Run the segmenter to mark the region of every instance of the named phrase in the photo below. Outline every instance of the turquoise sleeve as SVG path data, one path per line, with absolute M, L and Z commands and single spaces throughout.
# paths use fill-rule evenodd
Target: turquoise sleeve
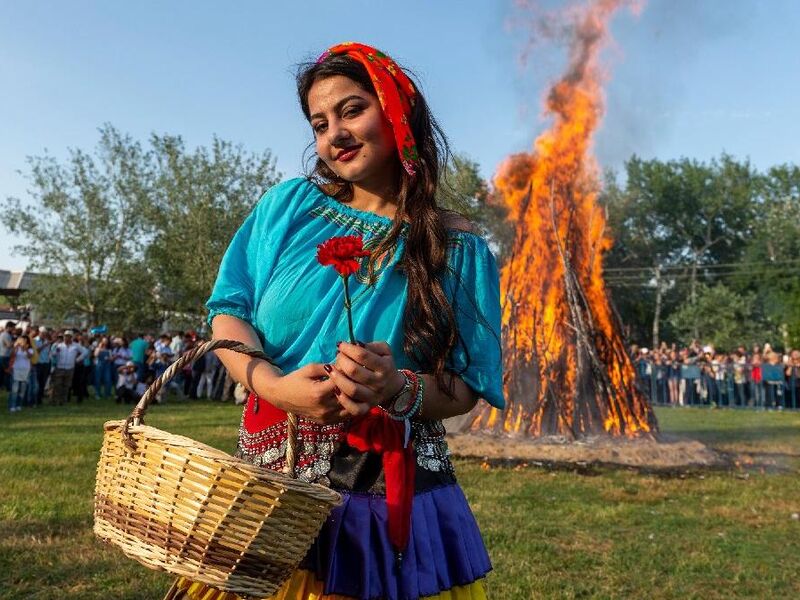
M 485 241 L 474 234 L 457 234 L 457 245 L 451 249 L 452 258 L 449 262 L 450 268 L 445 288 L 451 300 L 459 330 L 459 339 L 449 358 L 449 369 L 457 374 L 481 397 L 494 407 L 502 409 L 505 405 L 502 376 L 501 314 L 499 286 L 499 271 L 494 257 Z
M 261 206 L 265 199 L 263 196 L 259 203 L 236 232 L 223 257 L 212 293 L 206 304 L 209 324 L 215 316 L 222 314 L 230 315 L 253 324 L 255 281 L 259 250 L 254 230 L 259 218 Z
M 252 211 L 234 235 L 221 261 L 216 281 L 206 306 L 209 312 L 207 322 L 211 324 L 212 319 L 219 314 L 227 314 L 248 322 L 256 328 L 256 312 L 258 299 L 262 297 L 264 289 L 273 271 L 281 247 L 298 212 L 301 208 L 311 186 L 304 178 L 297 178 L 277 184 L 264 193 Z

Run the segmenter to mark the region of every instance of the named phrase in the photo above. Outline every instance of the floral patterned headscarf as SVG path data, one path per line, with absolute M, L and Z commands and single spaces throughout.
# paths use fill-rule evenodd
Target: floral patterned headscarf
M 386 54 L 370 46 L 354 42 L 346 42 L 331 47 L 318 58 L 317 63 L 322 62 L 332 55 L 347 55 L 362 64 L 366 69 L 373 83 L 383 111 L 393 130 L 399 157 L 406 172 L 413 177 L 420 161 L 415 140 L 409 122 L 411 112 L 417 92 L 413 84 L 398 65 Z

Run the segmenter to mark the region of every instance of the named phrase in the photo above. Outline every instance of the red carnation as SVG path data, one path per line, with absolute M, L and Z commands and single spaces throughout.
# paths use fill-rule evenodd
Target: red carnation
M 351 344 L 356 342 L 353 330 L 350 298 L 348 284 L 349 275 L 358 271 L 360 264 L 357 259 L 370 256 L 370 252 L 363 249 L 363 239 L 359 236 L 351 235 L 347 236 L 334 237 L 317 246 L 317 261 L 324 266 L 333 266 L 342 278 L 345 292 L 345 308 L 347 312 L 350 338 Z
M 325 266 L 332 265 L 341 276 L 347 276 L 357 271 L 360 265 L 356 258 L 367 257 L 371 254 L 363 248 L 363 239 L 359 236 L 351 235 L 349 236 L 334 237 L 317 246 L 317 258 L 320 264 Z

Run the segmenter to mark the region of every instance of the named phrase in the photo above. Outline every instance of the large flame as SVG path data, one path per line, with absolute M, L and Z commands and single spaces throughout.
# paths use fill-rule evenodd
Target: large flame
M 625 351 L 618 323 L 610 306 L 603 280 L 602 259 L 611 242 L 605 229 L 605 216 L 598 204 L 598 167 L 591 153 L 592 138 L 603 113 L 602 75 L 597 56 L 608 36 L 608 21 L 624 0 L 596 0 L 570 12 L 574 20 L 568 72 L 550 88 L 545 101 L 545 112 L 553 118 L 552 126 L 536 139 L 532 152 L 513 155 L 501 164 L 493 184 L 510 211 L 509 218 L 517 228 L 511 259 L 501 268 L 502 316 L 508 408 L 503 412 L 488 408 L 477 412 L 471 428 L 535 435 L 555 434 L 573 437 L 597 433 L 632 436 L 655 429 L 655 419 L 643 395 L 636 390 L 634 369 Z

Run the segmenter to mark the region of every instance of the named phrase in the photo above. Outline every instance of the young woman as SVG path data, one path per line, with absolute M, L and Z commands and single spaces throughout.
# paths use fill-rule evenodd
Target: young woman
M 677 406 L 679 397 L 679 387 L 681 371 L 681 362 L 677 351 L 673 349 L 669 351 L 668 368 L 667 368 L 669 392 L 669 403 Z
M 109 348 L 109 339 L 103 336 L 94 351 L 94 381 L 96 397 L 103 399 L 110 398 L 112 395 L 114 370 L 114 359 L 112 352 Z
M 10 366 L 9 368 L 12 381 L 12 388 L 9 397 L 9 412 L 17 412 L 21 410 L 26 396 L 28 381 L 32 366 L 31 360 L 34 354 L 34 350 L 31 345 L 29 335 L 20 335 L 13 344 Z
M 345 501 L 331 515 L 297 571 L 274 598 L 484 599 L 482 580 L 491 567 L 480 533 L 452 469 L 441 419 L 469 412 L 480 397 L 499 408 L 503 407 L 498 268 L 488 246 L 463 217 L 438 208 L 435 195 L 446 144 L 419 90 L 392 59 L 373 48 L 349 42 L 329 49 L 316 63 L 304 66 L 297 78 L 300 105 L 313 131 L 317 159 L 309 178 L 287 181 L 268 191 L 231 241 L 208 305 L 214 338 L 235 339 L 264 350 L 277 366 L 224 350 L 218 354 L 231 375 L 251 391 L 242 417 L 237 454 L 247 460 L 279 471 L 284 467 L 287 411 L 299 415 L 298 477 L 323 483 L 341 492 Z M 349 343 L 343 284 L 335 270 L 316 263 L 317 246 L 336 236 L 360 235 L 369 254 L 349 280 L 356 344 Z M 167 598 L 231 599 L 235 597 L 179 578 Z M 403 452 L 406 425 L 413 450 L 400 472 L 375 449 L 379 444 Z

